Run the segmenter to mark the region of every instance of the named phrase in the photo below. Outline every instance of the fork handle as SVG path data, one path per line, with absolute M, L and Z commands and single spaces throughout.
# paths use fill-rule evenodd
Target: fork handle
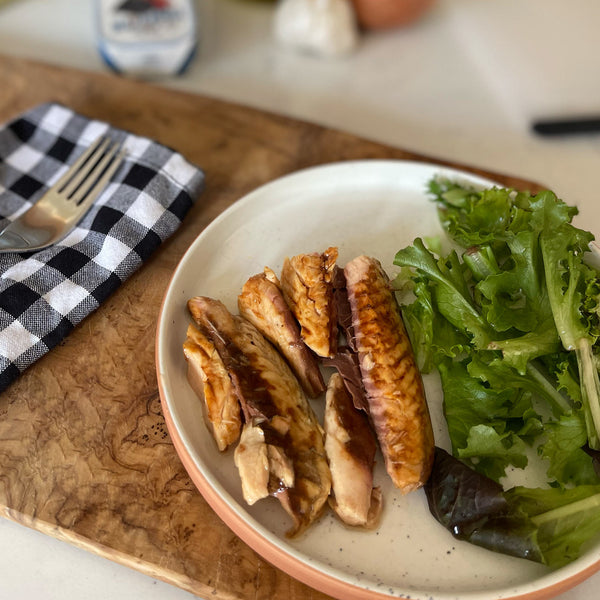
M 14 251 L 25 251 L 29 247 L 29 243 L 23 238 L 15 232 L 10 229 L 10 225 L 0 232 L 0 252 L 4 253 Z
M 40 239 L 32 239 L 31 234 L 32 230 L 29 228 L 25 228 L 19 220 L 16 220 L 11 223 L 0 232 L 0 253 L 4 253 L 14 251 L 21 252 L 33 250 L 42 243 L 42 238 L 48 237 L 48 233 L 40 229 Z

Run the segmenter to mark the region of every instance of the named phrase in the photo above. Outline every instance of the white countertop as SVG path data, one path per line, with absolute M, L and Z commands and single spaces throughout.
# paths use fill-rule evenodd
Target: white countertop
M 570 203 L 583 205 L 594 197 L 600 154 L 600 134 L 571 138 L 543 139 L 530 134 L 530 122 L 537 117 L 600 113 L 600 58 L 596 33 L 600 19 L 600 4 L 595 0 L 486 0 L 440 0 L 426 18 L 409 28 L 364 35 L 356 52 L 339 60 L 302 55 L 276 45 L 271 34 L 273 5 L 222 0 L 198 0 L 201 41 L 199 54 L 186 75 L 160 84 L 231 100 L 348 131 L 375 140 L 430 155 L 542 182 Z M 0 599 L 41 600 L 110 599 L 181 600 L 194 596 L 146 576 L 0 518 Z M 79 0 L 21 0 L 0 8 L 0 52 L 91 70 L 107 70 L 96 50 L 92 3 Z M 591 600 L 597 598 L 600 574 L 558 597 L 562 600 Z M 600 224 L 588 225 L 599 236 Z

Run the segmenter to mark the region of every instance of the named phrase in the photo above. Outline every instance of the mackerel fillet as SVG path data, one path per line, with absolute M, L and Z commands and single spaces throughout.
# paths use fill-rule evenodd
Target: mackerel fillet
M 232 315 L 222 302 L 206 297 L 198 296 L 188 300 L 188 307 L 198 329 L 215 347 L 231 380 L 233 390 L 241 404 L 244 420 L 240 442 L 236 448 L 234 457 L 241 479 L 245 499 L 250 505 L 267 495 L 275 496 L 293 520 L 293 525 L 286 535 L 296 536 L 319 517 L 326 504 L 331 488 L 331 475 L 324 447 L 323 431 L 297 379 L 284 359 L 251 322 L 240 316 Z
M 387 471 L 393 482 L 404 494 L 423 486 L 431 471 L 434 453 L 434 440 L 430 417 L 421 378 L 401 315 L 387 276 L 378 260 L 365 256 L 359 256 L 347 264 L 344 271 L 352 314 L 352 322 L 361 373 L 369 407 L 369 412 L 384 458 Z
M 322 253 L 300 254 L 284 260 L 281 276 L 281 287 L 284 298 L 300 325 L 302 338 L 308 347 L 321 357 L 332 357 L 336 355 L 338 334 L 337 321 L 333 299 L 333 276 L 338 253 L 337 248 L 331 247 Z

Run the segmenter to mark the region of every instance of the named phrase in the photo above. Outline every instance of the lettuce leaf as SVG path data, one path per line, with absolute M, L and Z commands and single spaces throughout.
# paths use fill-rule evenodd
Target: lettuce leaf
M 434 256 L 419 238 L 396 254 L 394 263 L 413 272 L 415 300 L 403 308 L 412 338 L 417 341 L 420 363 L 439 372 L 442 384 L 444 412 L 452 446 L 452 455 L 436 448 L 433 472 L 425 487 L 431 513 L 458 538 L 498 551 L 558 567 L 578 557 L 600 532 L 600 275 L 585 260 L 593 235 L 572 225 L 577 211 L 548 190 L 535 194 L 503 188 L 477 190 L 443 178 L 430 181 L 429 190 L 437 206 L 441 223 L 457 248 L 445 256 Z M 524 468 L 535 453 L 546 464 L 548 489 L 518 487 L 505 491 L 500 483 L 509 467 Z
M 560 567 L 577 558 L 600 535 L 600 485 L 579 486 L 574 489 L 517 487 L 504 491 L 501 485 L 468 467 L 464 463 L 440 448 L 436 448 L 432 473 L 425 487 L 429 508 L 433 516 L 457 538 L 494 551 L 542 563 L 554 568 Z
M 435 256 L 419 238 L 396 254 L 394 264 L 413 272 L 415 300 L 402 307 L 421 367 L 427 372 L 436 367 L 441 375 L 445 411 L 453 452 L 481 472 L 499 481 L 508 466 L 521 467 L 527 464 L 527 447 L 535 445 L 546 464 L 549 483 L 561 486 L 579 485 L 597 481 L 590 457 L 582 448 L 600 449 L 600 382 L 597 371 L 600 353 L 600 280 L 596 271 L 583 260 L 593 236 L 571 224 L 577 211 L 548 190 L 535 195 L 504 188 L 477 190 L 443 178 L 429 181 L 429 190 L 438 207 L 440 220 L 452 242 L 463 248 L 462 255 L 455 249 L 446 256 Z
M 429 285 L 430 293 L 440 314 L 452 325 L 465 335 L 472 339 L 475 345 L 479 347 L 485 347 L 491 339 L 492 333 L 491 329 L 474 304 L 465 276 L 465 270 L 462 266 L 456 252 L 451 252 L 445 260 L 438 260 L 425 246 L 421 238 L 417 238 L 412 245 L 397 253 L 393 263 L 402 267 L 410 267 L 416 269 L 421 276 L 426 276 Z

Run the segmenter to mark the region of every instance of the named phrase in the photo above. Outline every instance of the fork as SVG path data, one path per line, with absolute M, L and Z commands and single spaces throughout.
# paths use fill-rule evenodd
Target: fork
M 82 154 L 62 177 L 28 210 L 0 231 L 0 253 L 13 252 L 27 252 L 44 248 L 54 244 L 67 235 L 81 219 L 105 187 L 122 162 L 124 157 L 119 144 L 106 136 L 101 136 Z

